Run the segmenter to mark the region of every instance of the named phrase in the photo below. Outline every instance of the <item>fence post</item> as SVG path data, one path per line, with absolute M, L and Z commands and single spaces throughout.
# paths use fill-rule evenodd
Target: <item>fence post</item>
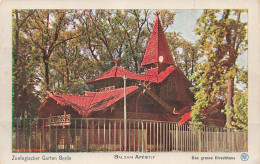
M 157 139 L 157 143 L 156 141 L 157 145 L 157 148 L 156 146 L 158 152 L 158 122 L 156 123 L 157 127 L 156 126 L 157 131 L 156 129 L 157 137 L 156 136 Z
M 209 134 L 210 130 L 209 127 L 204 128 L 206 129 L 206 138 L 207 148 L 207 152 L 209 149 Z
M 77 119 L 75 119 L 74 132 L 74 136 L 75 142 L 74 140 L 75 145 L 74 148 L 74 152 L 78 151 L 77 150 L 77 138 L 78 140 L 77 133 Z
M 51 118 L 49 118 L 49 153 L 51 150 L 51 145 L 52 147 L 51 140 Z
M 109 120 L 109 144 L 108 147 L 110 153 L 111 151 L 111 120 Z M 93 137 L 94 137 L 94 136 L 93 135 Z M 125 149 L 126 151 L 126 148 Z
M 217 128 L 217 150 L 219 153 L 219 143 L 218 145 L 219 141 L 219 128 Z
M 17 125 L 16 132 L 16 141 L 17 139 L 16 147 L 17 151 L 19 148 L 19 137 L 20 139 L 19 134 L 19 125 L 20 121 L 16 118 Z
M 29 119 L 29 152 L 32 152 L 31 142 L 32 138 L 32 134 L 31 131 L 32 131 L 31 124 L 31 119 Z
M 81 126 L 80 124 L 81 129 L 80 134 L 80 144 L 81 142 L 80 146 L 80 150 L 82 153 L 83 141 L 83 134 L 82 129 L 83 129 L 82 125 L 83 127 L 82 122 L 82 118 L 80 119 L 81 121 Z
M 100 150 L 100 119 L 98 119 L 98 153 Z
M 68 137 L 67 150 L 68 151 L 70 152 L 70 136 L 71 138 L 70 133 L 70 124 L 67 129 L 68 129 L 67 132 Z
M 199 142 L 199 152 L 201 152 L 201 129 L 199 125 L 199 133 L 198 131 L 199 135 L 199 140 L 198 138 Z
M 129 147 L 128 150 L 130 153 L 131 149 L 131 123 L 132 122 L 128 121 L 129 128 L 128 129 L 128 143 Z
M 86 137 L 87 139 L 86 143 L 87 141 L 86 146 L 87 147 L 86 150 L 88 153 L 89 149 L 89 126 L 88 119 L 86 119 Z
M 231 132 L 232 136 L 231 135 L 232 138 L 232 152 L 234 152 L 234 132 L 233 128 Z
M 24 149 L 26 149 L 25 136 L 25 121 L 27 120 L 23 119 L 23 135 L 22 146 L 23 144 L 22 149 L 26 150 Z
M 179 127 L 176 123 L 176 128 L 177 126 L 176 131 L 176 151 L 178 151 L 178 144 L 179 146 L 178 139 L 178 131 Z
M 117 148 L 116 144 L 117 146 L 116 141 L 117 130 L 116 125 L 116 120 L 114 120 L 114 150 L 115 152 Z
M 36 133 L 35 138 L 35 149 L 37 149 L 37 135 L 38 131 L 37 133 L 38 127 L 38 119 L 36 119 L 36 124 L 35 135 Z
M 56 127 L 55 140 L 56 140 L 55 145 L 55 150 L 57 153 L 57 148 L 58 144 L 57 141 L 58 143 L 57 138 L 58 140 L 57 134 L 58 136 L 57 129 L 57 121 L 59 120 L 55 119 Z
M 141 121 L 142 135 L 142 139 L 141 137 L 142 143 L 142 153 L 144 150 L 144 144 L 143 146 L 144 142 L 144 138 L 143 134 L 144 136 L 143 132 L 144 128 L 143 125 L 143 121 Z
M 45 137 L 44 132 L 45 134 L 44 130 L 45 124 L 44 126 L 45 120 L 46 119 L 43 119 L 42 132 L 42 148 L 40 149 L 44 150 L 45 146 L 45 141 L 44 143 Z

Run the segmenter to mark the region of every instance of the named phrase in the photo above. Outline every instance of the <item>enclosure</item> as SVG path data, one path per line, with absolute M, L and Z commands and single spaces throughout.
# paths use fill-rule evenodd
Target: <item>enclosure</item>
M 167 152 L 171 151 L 192 152 L 245 152 L 248 148 L 248 136 L 247 131 L 238 131 L 217 127 L 210 127 L 191 124 L 179 124 L 174 122 L 139 120 L 127 120 L 126 136 L 124 136 L 124 119 L 110 119 L 88 118 L 68 118 L 62 121 L 57 118 L 40 118 L 34 119 L 30 118 L 18 119 L 14 119 L 13 125 L 13 152 L 118 152 L 122 151 L 133 152 Z M 124 141 L 126 138 L 127 144 L 125 148 Z

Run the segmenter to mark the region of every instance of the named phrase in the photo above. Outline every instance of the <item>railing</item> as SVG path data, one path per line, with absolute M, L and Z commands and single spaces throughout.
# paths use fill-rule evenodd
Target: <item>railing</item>
M 47 119 L 49 120 L 45 120 L 45 125 L 46 127 L 51 126 L 62 126 L 64 128 L 65 126 L 69 126 L 71 123 L 71 115 L 69 114 L 65 115 L 67 114 L 63 115 L 55 116 L 51 116 Z
M 144 113 L 128 112 L 127 113 L 127 118 L 130 119 L 135 119 L 150 120 L 161 120 L 161 115 L 158 114 Z M 117 118 L 123 118 L 124 114 L 124 112 L 118 112 L 117 115 L 114 116 Z
M 70 118 L 71 124 L 65 127 L 66 128 L 57 125 L 58 119 L 55 120 L 56 126 L 50 126 L 54 122 L 47 118 L 38 118 L 37 120 L 31 119 L 14 119 L 13 126 L 13 152 L 111 152 L 124 151 L 124 124 L 122 119 L 108 119 L 86 118 Z M 231 129 L 227 129 L 218 127 L 209 127 L 192 124 L 187 124 L 177 125 L 179 123 L 159 121 L 137 120 L 127 120 L 127 134 L 126 138 L 127 142 L 126 149 L 129 152 L 167 152 L 171 151 L 192 152 L 244 152 L 248 151 L 248 136 L 247 131 L 235 131 Z

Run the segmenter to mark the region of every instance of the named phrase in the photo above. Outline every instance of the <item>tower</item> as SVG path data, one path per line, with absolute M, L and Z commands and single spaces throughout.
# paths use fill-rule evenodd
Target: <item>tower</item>
M 148 42 L 141 66 L 145 67 L 146 69 L 145 74 L 148 75 L 152 75 L 157 76 L 160 72 L 165 70 L 168 66 L 174 65 L 174 61 L 171 52 L 167 41 L 162 27 L 159 18 L 159 16 L 157 16 L 153 29 L 153 30 L 148 41 Z

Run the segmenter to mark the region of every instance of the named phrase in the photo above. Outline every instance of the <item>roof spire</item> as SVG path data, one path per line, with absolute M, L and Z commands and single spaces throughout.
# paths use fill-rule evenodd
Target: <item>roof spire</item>
M 156 15 L 156 18 L 159 18 L 160 13 L 161 12 L 157 11 L 153 14 Z
M 118 58 L 114 60 L 115 66 L 119 66 L 118 65 L 121 60 L 121 58 Z
M 157 64 L 161 63 L 169 65 L 174 65 L 174 61 L 170 50 L 162 27 L 160 21 L 159 16 L 159 12 L 157 12 L 155 14 L 156 16 L 156 20 L 154 25 L 153 30 L 150 36 L 146 49 L 141 65 L 144 66 L 150 65 L 153 64 Z

